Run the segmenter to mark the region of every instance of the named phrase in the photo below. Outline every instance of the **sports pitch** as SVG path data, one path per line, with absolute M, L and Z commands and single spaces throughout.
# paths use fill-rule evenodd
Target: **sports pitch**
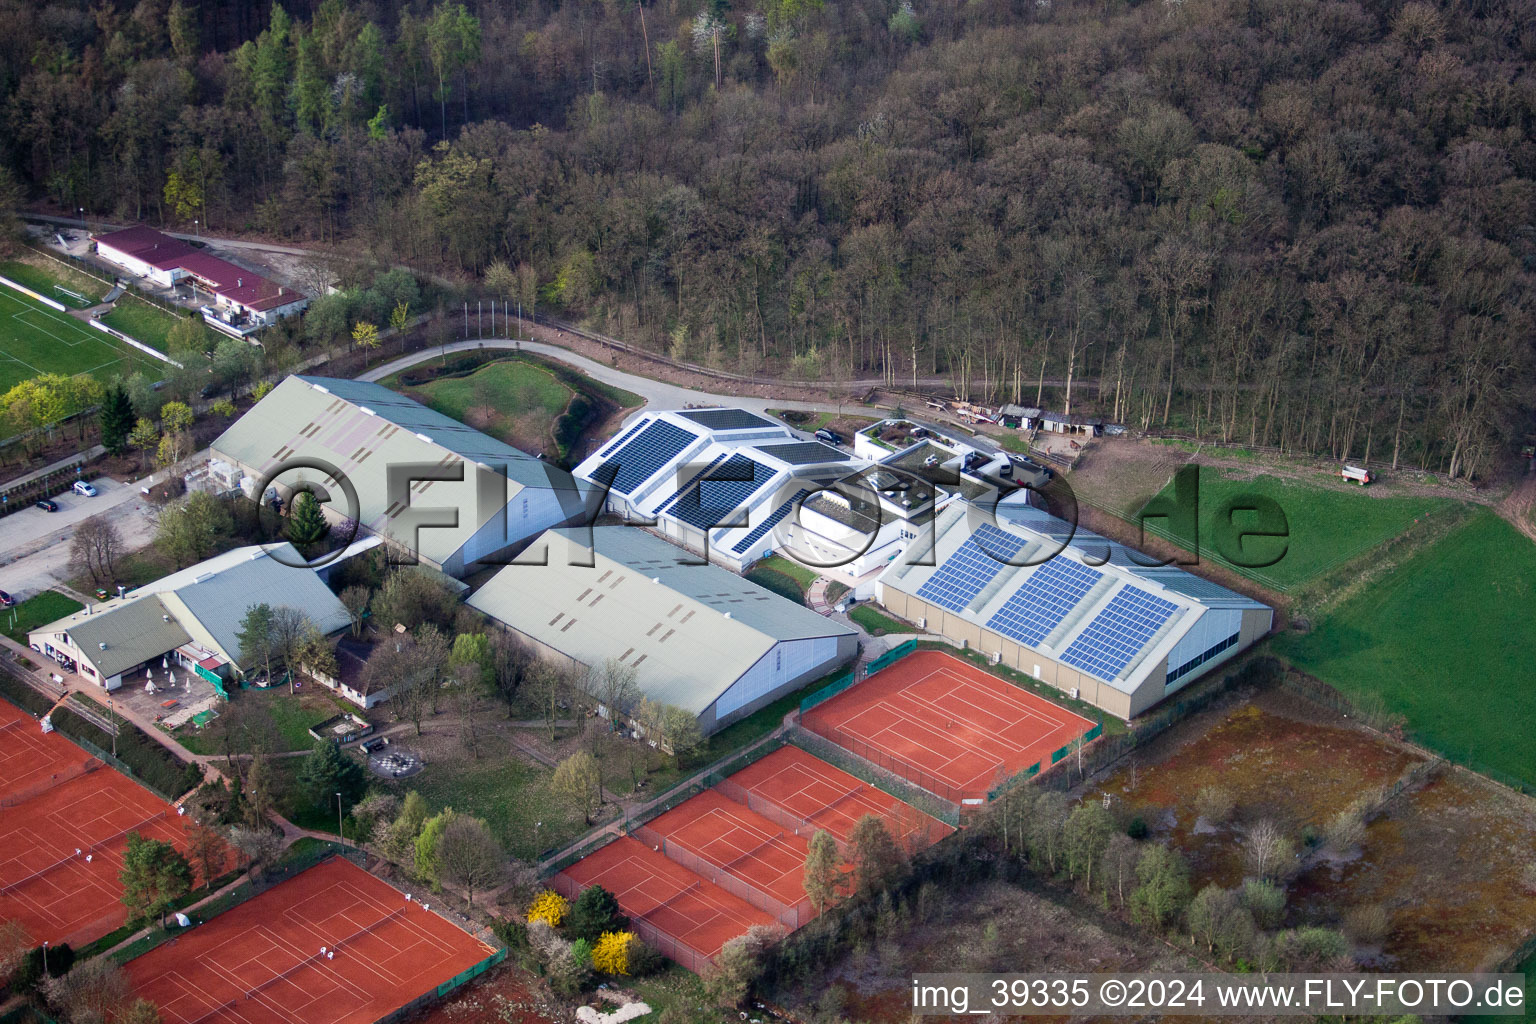
M 106 382 L 118 373 L 126 377 L 141 370 L 158 380 L 171 369 L 170 365 L 138 352 L 104 333 L 92 329 L 80 320 L 42 305 L 9 288 L 0 286 L 0 393 L 7 391 L 17 383 L 48 372 L 72 375 L 88 374 Z

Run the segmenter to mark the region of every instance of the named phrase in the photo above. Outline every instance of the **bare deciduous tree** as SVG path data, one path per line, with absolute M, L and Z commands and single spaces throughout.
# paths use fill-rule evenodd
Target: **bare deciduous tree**
M 116 578 L 116 563 L 122 552 L 122 539 L 116 525 L 101 515 L 92 515 L 78 525 L 70 545 L 70 567 L 78 575 L 88 575 L 96 586 L 111 586 Z
M 506 862 L 505 854 L 500 843 L 481 819 L 459 814 L 448 823 L 437 843 L 436 850 L 441 881 L 464 887 L 468 904 L 472 906 L 475 891 L 492 887 L 504 877 Z

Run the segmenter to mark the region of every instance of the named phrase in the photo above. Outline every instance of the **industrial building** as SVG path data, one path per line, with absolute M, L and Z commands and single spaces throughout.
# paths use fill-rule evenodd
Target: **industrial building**
M 634 668 L 638 689 L 652 701 L 680 707 L 698 716 L 701 731 L 706 735 L 831 672 L 857 655 L 857 632 L 686 552 L 641 528 L 624 526 L 551 530 L 528 548 L 527 563 L 505 566 L 467 602 L 518 635 L 543 656 L 576 671 L 613 661 Z
M 1136 716 L 1260 639 L 1270 630 L 1274 613 L 1270 607 L 1173 566 L 1144 566 L 1152 559 L 1016 500 L 997 505 L 995 519 L 970 503 L 953 504 L 935 519 L 932 544 L 912 545 L 878 577 L 875 587 L 878 602 L 919 626 L 1124 718 Z
M 502 559 L 548 527 L 589 519 L 583 501 L 588 490 L 567 472 L 372 382 L 290 375 L 211 444 L 210 476 L 228 488 L 240 487 L 250 497 L 269 501 L 272 496 L 254 493 L 274 470 L 295 459 L 321 459 L 342 475 L 358 498 L 352 513 L 361 529 L 383 537 L 396 559 L 412 558 L 457 578 L 479 563 Z M 323 472 L 311 469 L 286 472 L 276 490 L 283 499 L 299 480 L 325 488 L 330 498 L 324 512 L 336 524 L 348 518 L 346 488 Z

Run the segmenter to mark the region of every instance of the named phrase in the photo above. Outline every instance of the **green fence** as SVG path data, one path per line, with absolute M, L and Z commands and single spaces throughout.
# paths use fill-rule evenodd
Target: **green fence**
M 854 672 L 849 672 L 812 694 L 802 699 L 799 712 L 803 715 L 816 706 L 834 697 L 848 688 L 856 681 Z
M 918 642 L 914 639 L 907 641 L 888 651 L 884 654 L 874 659 L 869 663 L 866 674 L 873 675 L 916 650 Z
M 1086 733 L 1082 736 L 1082 742 L 1085 743 L 1091 742 L 1103 734 L 1104 728 L 1102 722 L 1099 722 Z
M 921 787 L 916 783 L 871 761 L 844 747 L 833 740 L 796 725 L 788 732 L 789 742 L 810 754 L 854 776 L 864 782 L 951 826 L 960 827 L 960 805 Z
M 1018 772 L 990 790 L 987 795 L 988 802 L 993 801 L 1016 786 L 1032 778 L 1040 772 L 1041 762 L 1037 762 Z
M 435 995 L 439 998 L 479 976 L 506 958 L 507 950 L 503 947 L 488 957 L 456 976 L 436 987 Z

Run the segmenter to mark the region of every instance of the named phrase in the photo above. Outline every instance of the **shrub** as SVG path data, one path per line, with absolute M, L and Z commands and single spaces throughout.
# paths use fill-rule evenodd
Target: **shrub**
M 584 889 L 571 906 L 567 928 L 567 933 L 574 939 L 584 939 L 595 942 L 606 933 L 623 931 L 628 926 L 628 920 L 622 913 L 615 897 L 600 885 L 594 885 Z
M 558 927 L 565 917 L 569 909 L 569 901 L 553 890 L 545 889 L 536 896 L 527 912 L 526 917 L 529 922 L 543 922 L 551 927 Z
M 1356 945 L 1375 945 L 1380 943 L 1386 936 L 1390 929 L 1390 918 L 1384 907 L 1374 904 L 1354 907 L 1345 914 L 1342 924 L 1343 933 Z
M 1246 879 L 1240 893 L 1240 901 L 1252 914 L 1258 927 L 1267 930 L 1277 927 L 1282 919 L 1286 898 L 1284 890 L 1268 880 L 1256 879 Z
M 667 963 L 662 954 L 653 947 L 636 937 L 628 943 L 628 964 L 630 976 L 643 977 L 656 973 Z
M 1146 839 L 1150 832 L 1149 828 L 1145 820 L 1140 815 L 1132 818 L 1127 827 L 1126 833 L 1131 839 L 1139 841 Z
M 1229 820 L 1235 808 L 1235 798 L 1230 791 L 1218 786 L 1205 786 L 1197 793 L 1194 804 L 1197 813 L 1212 825 L 1220 825 Z
M 1282 931 L 1275 939 L 1275 953 L 1280 961 L 1296 972 L 1337 970 L 1343 967 L 1349 955 L 1350 945 L 1345 936 L 1337 931 L 1319 927 L 1307 927 Z
M 603 933 L 592 948 L 591 958 L 594 969 L 608 975 L 626 975 L 630 974 L 629 957 L 629 947 L 635 937 L 630 931 L 611 931 Z

